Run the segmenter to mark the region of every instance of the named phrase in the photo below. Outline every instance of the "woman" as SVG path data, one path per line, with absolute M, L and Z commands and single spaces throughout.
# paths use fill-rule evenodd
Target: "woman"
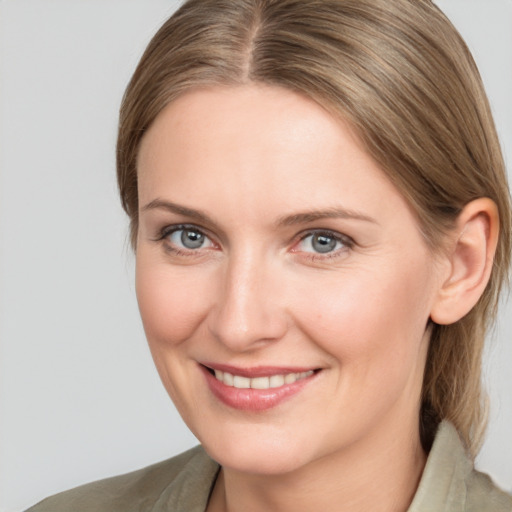
M 202 447 L 138 472 L 85 486 L 45 501 L 32 510 L 209 510 L 411 510 L 512 510 L 512 500 L 472 467 L 485 421 L 480 383 L 481 351 L 509 265 L 511 213 L 504 166 L 487 101 L 473 60 L 457 32 L 431 2 L 402 0 L 191 0 L 166 22 L 151 42 L 128 87 L 122 106 L 118 142 L 118 176 L 122 202 L 129 216 L 137 263 L 137 297 L 148 341 L 164 386 Z

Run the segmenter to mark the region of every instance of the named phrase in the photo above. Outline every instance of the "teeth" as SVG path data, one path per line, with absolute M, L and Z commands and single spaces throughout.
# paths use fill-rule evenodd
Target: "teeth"
M 269 377 L 259 377 L 257 378 L 252 378 L 251 380 L 250 387 L 254 389 L 268 389 L 270 386 L 270 381 Z
M 215 377 L 226 385 L 232 387 L 242 389 L 246 389 L 250 388 L 255 389 L 265 389 L 281 387 L 286 384 L 292 384 L 297 381 L 309 377 L 314 373 L 312 370 L 298 373 L 291 373 L 279 375 L 273 375 L 269 377 L 261 377 L 249 378 L 215 370 Z
M 234 387 L 234 379 L 233 375 L 226 372 L 225 371 L 222 381 L 228 386 Z M 220 378 L 219 380 L 221 380 Z
M 269 386 L 272 388 L 280 387 L 284 385 L 285 381 L 285 379 L 283 375 L 274 375 L 269 378 Z
M 234 376 L 234 380 L 233 384 L 235 388 L 245 389 L 251 387 L 251 379 L 246 377 L 238 376 Z
M 285 384 L 290 384 L 294 383 L 297 379 L 297 374 L 292 373 L 290 374 L 285 375 L 284 380 Z M 300 377 L 300 374 L 299 375 Z

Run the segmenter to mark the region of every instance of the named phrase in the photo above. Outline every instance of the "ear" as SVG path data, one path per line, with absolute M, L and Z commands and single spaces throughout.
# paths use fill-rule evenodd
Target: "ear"
M 431 311 L 431 320 L 438 324 L 448 325 L 458 321 L 470 311 L 482 295 L 490 277 L 498 239 L 499 227 L 499 217 L 496 205 L 490 198 L 479 198 L 467 204 L 459 215 L 456 224 L 448 250 L 444 257 L 448 260 L 448 276 L 441 285 Z

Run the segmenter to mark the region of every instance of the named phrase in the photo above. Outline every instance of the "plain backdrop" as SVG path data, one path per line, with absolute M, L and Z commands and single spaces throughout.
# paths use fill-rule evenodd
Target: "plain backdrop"
M 127 222 L 119 205 L 115 181 L 114 152 L 118 108 L 125 85 L 151 35 L 178 5 L 171 0 L 4 0 L 0 4 L 0 512 L 19 511 L 50 494 L 89 481 L 139 468 L 177 453 L 197 443 L 178 416 L 161 385 L 146 346 L 134 296 L 133 257 L 127 243 Z M 512 0 L 444 0 L 438 2 L 466 38 L 479 65 L 488 90 L 509 167 L 512 161 Z M 491 393 L 492 407 L 488 439 L 477 461 L 478 467 L 490 473 L 501 486 L 512 491 L 512 308 L 510 302 L 503 304 L 499 324 L 487 354 L 485 378 Z

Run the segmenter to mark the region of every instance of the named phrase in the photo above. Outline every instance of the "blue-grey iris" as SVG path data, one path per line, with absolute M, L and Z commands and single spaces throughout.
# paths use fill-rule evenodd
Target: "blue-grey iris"
M 316 234 L 312 236 L 311 242 L 313 249 L 317 252 L 322 253 L 326 253 L 331 251 L 335 249 L 337 243 L 336 239 L 330 236 L 322 234 Z
M 199 248 L 203 245 L 205 237 L 203 234 L 197 231 L 184 229 L 181 234 L 181 241 L 184 247 L 188 249 L 195 249 Z

